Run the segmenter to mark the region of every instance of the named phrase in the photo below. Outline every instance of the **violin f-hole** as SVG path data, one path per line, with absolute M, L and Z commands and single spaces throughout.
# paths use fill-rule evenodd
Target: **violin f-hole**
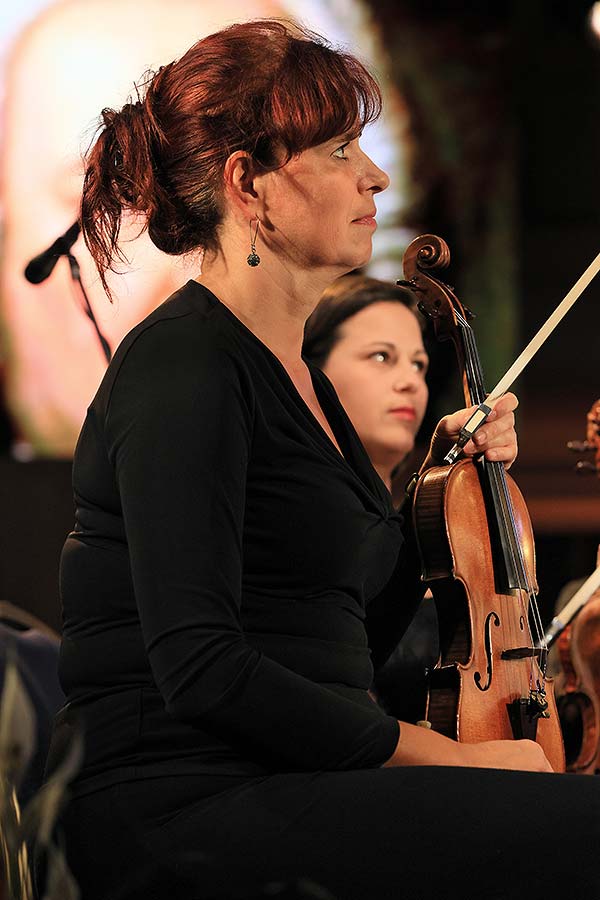
M 474 680 L 478 689 L 483 692 L 487 691 L 491 687 L 493 672 L 493 655 L 491 629 L 493 624 L 496 628 L 500 626 L 500 618 L 493 610 L 487 616 L 484 628 L 485 634 L 484 643 L 486 658 L 486 672 L 487 680 L 485 684 L 482 684 L 482 677 L 480 672 L 474 672 Z

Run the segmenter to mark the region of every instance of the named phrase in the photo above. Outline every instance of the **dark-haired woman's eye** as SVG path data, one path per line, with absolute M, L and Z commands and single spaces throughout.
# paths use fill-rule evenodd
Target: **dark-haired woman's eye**
M 390 358 L 390 354 L 385 350 L 381 350 L 370 354 L 370 358 L 378 362 L 383 363 L 387 362 Z

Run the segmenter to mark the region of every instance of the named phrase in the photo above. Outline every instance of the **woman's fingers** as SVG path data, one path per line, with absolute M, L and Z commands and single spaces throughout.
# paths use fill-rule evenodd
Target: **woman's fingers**
M 518 407 L 518 399 L 514 394 L 508 393 L 494 402 L 494 406 L 486 421 L 462 449 L 466 456 L 482 454 L 491 461 L 500 461 L 505 463 L 506 467 L 510 466 L 516 457 L 518 448 L 516 435 L 514 410 Z M 468 422 L 476 407 L 470 407 L 445 417 L 439 423 L 432 442 L 432 454 L 441 461 L 450 446 L 456 442 L 461 428 Z
M 484 424 L 467 444 L 464 449 L 465 455 L 471 455 L 482 452 L 487 460 L 504 462 L 508 468 L 517 456 L 518 449 L 517 436 L 515 430 L 515 420 L 514 411 L 518 405 L 518 400 L 514 394 L 508 394 L 497 401 L 492 412 Z

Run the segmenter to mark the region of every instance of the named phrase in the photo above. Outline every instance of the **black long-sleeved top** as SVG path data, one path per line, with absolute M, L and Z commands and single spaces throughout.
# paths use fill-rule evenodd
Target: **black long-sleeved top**
M 129 778 L 207 772 L 254 776 L 274 771 L 341 769 L 379 766 L 392 754 L 398 738 L 398 722 L 382 712 L 366 694 L 374 674 L 365 626 L 374 652 L 385 656 L 413 614 L 416 580 L 411 562 L 404 563 L 402 523 L 325 375 L 311 369 L 316 394 L 341 448 L 342 457 L 305 404 L 279 360 L 212 294 L 192 280 L 129 334 L 119 348 L 89 410 L 76 450 L 74 469 L 76 524 L 65 545 L 60 567 L 64 630 L 59 674 L 69 702 L 57 721 L 56 740 L 77 720 L 85 728 L 86 760 L 76 789 L 81 792 Z M 373 615 L 364 623 L 368 602 Z

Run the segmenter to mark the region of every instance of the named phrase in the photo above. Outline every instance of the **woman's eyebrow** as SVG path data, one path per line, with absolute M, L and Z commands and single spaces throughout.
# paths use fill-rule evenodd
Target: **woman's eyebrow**
M 365 347 L 372 346 L 383 346 L 392 349 L 396 349 L 397 345 L 393 342 L 386 340 L 379 340 L 375 340 L 369 341 L 364 344 Z M 423 356 L 428 358 L 427 351 L 423 348 L 415 348 L 412 352 L 413 354 Z
M 382 346 L 387 347 L 391 349 L 395 349 L 396 347 L 395 343 L 389 341 L 381 340 L 373 340 L 365 343 L 364 347 L 373 346 Z
M 327 144 L 333 144 L 348 143 L 355 139 L 360 138 L 362 131 L 352 130 L 333 137 Z

